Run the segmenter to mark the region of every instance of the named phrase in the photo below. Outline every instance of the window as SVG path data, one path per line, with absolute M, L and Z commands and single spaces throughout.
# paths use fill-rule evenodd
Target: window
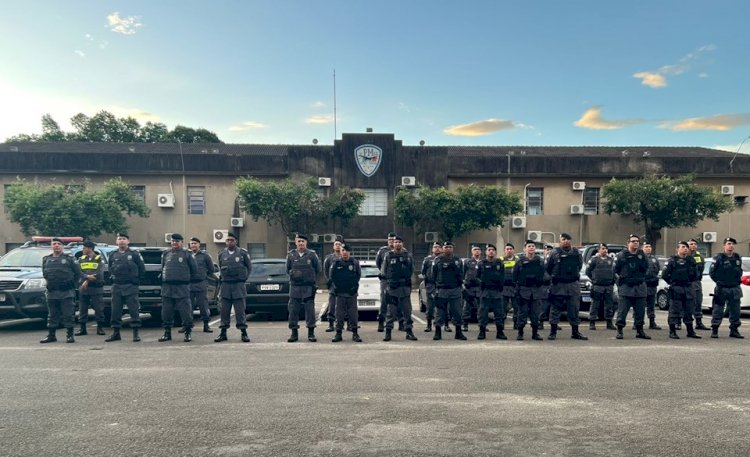
M 187 186 L 188 214 L 206 214 L 205 193 L 205 186 Z
M 528 187 L 526 194 L 526 205 L 527 209 L 526 214 L 531 216 L 532 215 L 543 215 L 543 188 L 536 188 Z
M 365 194 L 365 199 L 362 204 L 359 211 L 359 215 L 364 216 L 387 216 L 387 210 L 388 202 L 387 189 L 381 188 L 376 189 L 361 189 Z
M 352 250 L 351 255 L 356 258 L 360 261 L 370 260 L 374 261 L 375 260 L 378 249 L 386 243 L 381 243 L 379 244 L 352 244 L 351 246 Z
M 130 187 L 132 192 L 145 204 L 146 203 L 145 186 L 146 185 L 131 185 Z
M 600 188 L 592 188 L 586 187 L 583 192 L 583 196 L 584 214 L 589 215 L 594 215 L 599 214 L 599 198 Z
M 247 243 L 247 250 L 252 260 L 253 259 L 258 259 L 266 257 L 266 243 Z

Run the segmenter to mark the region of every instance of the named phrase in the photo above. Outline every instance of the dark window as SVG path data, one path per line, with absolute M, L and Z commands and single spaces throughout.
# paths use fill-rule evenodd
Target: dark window
M 527 215 L 543 215 L 543 188 L 536 188 L 528 187 L 526 193 L 526 199 Z
M 251 259 L 258 259 L 266 257 L 266 243 L 247 243 L 247 249 Z
M 187 186 L 188 210 L 188 214 L 206 214 L 205 190 L 205 186 Z
M 589 215 L 594 215 L 599 214 L 599 200 L 600 188 L 594 188 L 586 187 L 583 192 L 583 196 L 584 214 Z
M 131 185 L 130 187 L 133 193 L 145 204 L 146 200 L 145 185 Z

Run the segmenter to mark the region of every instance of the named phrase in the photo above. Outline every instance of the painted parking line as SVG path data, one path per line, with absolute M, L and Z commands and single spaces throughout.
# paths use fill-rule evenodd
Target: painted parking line
M 418 322 L 422 324 L 426 324 L 426 321 L 423 320 L 417 316 L 413 314 L 412 315 L 412 320 Z

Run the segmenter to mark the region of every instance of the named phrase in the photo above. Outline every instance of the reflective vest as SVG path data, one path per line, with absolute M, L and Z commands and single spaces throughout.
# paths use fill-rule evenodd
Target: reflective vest
M 505 269 L 504 282 L 504 286 L 514 286 L 513 277 L 512 273 L 518 259 L 518 255 L 513 255 L 513 257 L 509 259 L 503 257 L 502 261 Z
M 96 255 L 91 259 L 89 259 L 85 256 L 81 256 L 79 259 L 79 265 L 82 272 L 85 275 L 95 274 L 100 268 L 101 262 L 101 255 Z M 88 281 L 88 287 L 93 288 L 99 288 L 103 287 L 104 283 L 103 279 L 97 276 L 97 279 L 94 281 Z

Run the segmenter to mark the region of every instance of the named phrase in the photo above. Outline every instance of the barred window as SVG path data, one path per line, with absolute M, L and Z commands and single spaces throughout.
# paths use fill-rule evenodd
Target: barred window
M 387 189 L 383 188 L 378 188 L 374 189 L 362 189 L 365 195 L 365 199 L 360 207 L 359 215 L 364 216 L 387 216 L 388 208 L 388 202 Z
M 594 188 L 586 187 L 583 192 L 583 198 L 584 214 L 589 215 L 594 215 L 599 214 L 600 188 Z
M 526 209 L 527 207 L 526 215 L 543 215 L 543 195 L 544 191 L 543 188 L 536 188 L 528 187 L 526 193 Z
M 205 190 L 204 186 L 187 186 L 188 214 L 198 214 L 198 215 L 206 213 Z
M 145 185 L 131 185 L 130 187 L 132 192 L 145 204 L 146 202 Z

